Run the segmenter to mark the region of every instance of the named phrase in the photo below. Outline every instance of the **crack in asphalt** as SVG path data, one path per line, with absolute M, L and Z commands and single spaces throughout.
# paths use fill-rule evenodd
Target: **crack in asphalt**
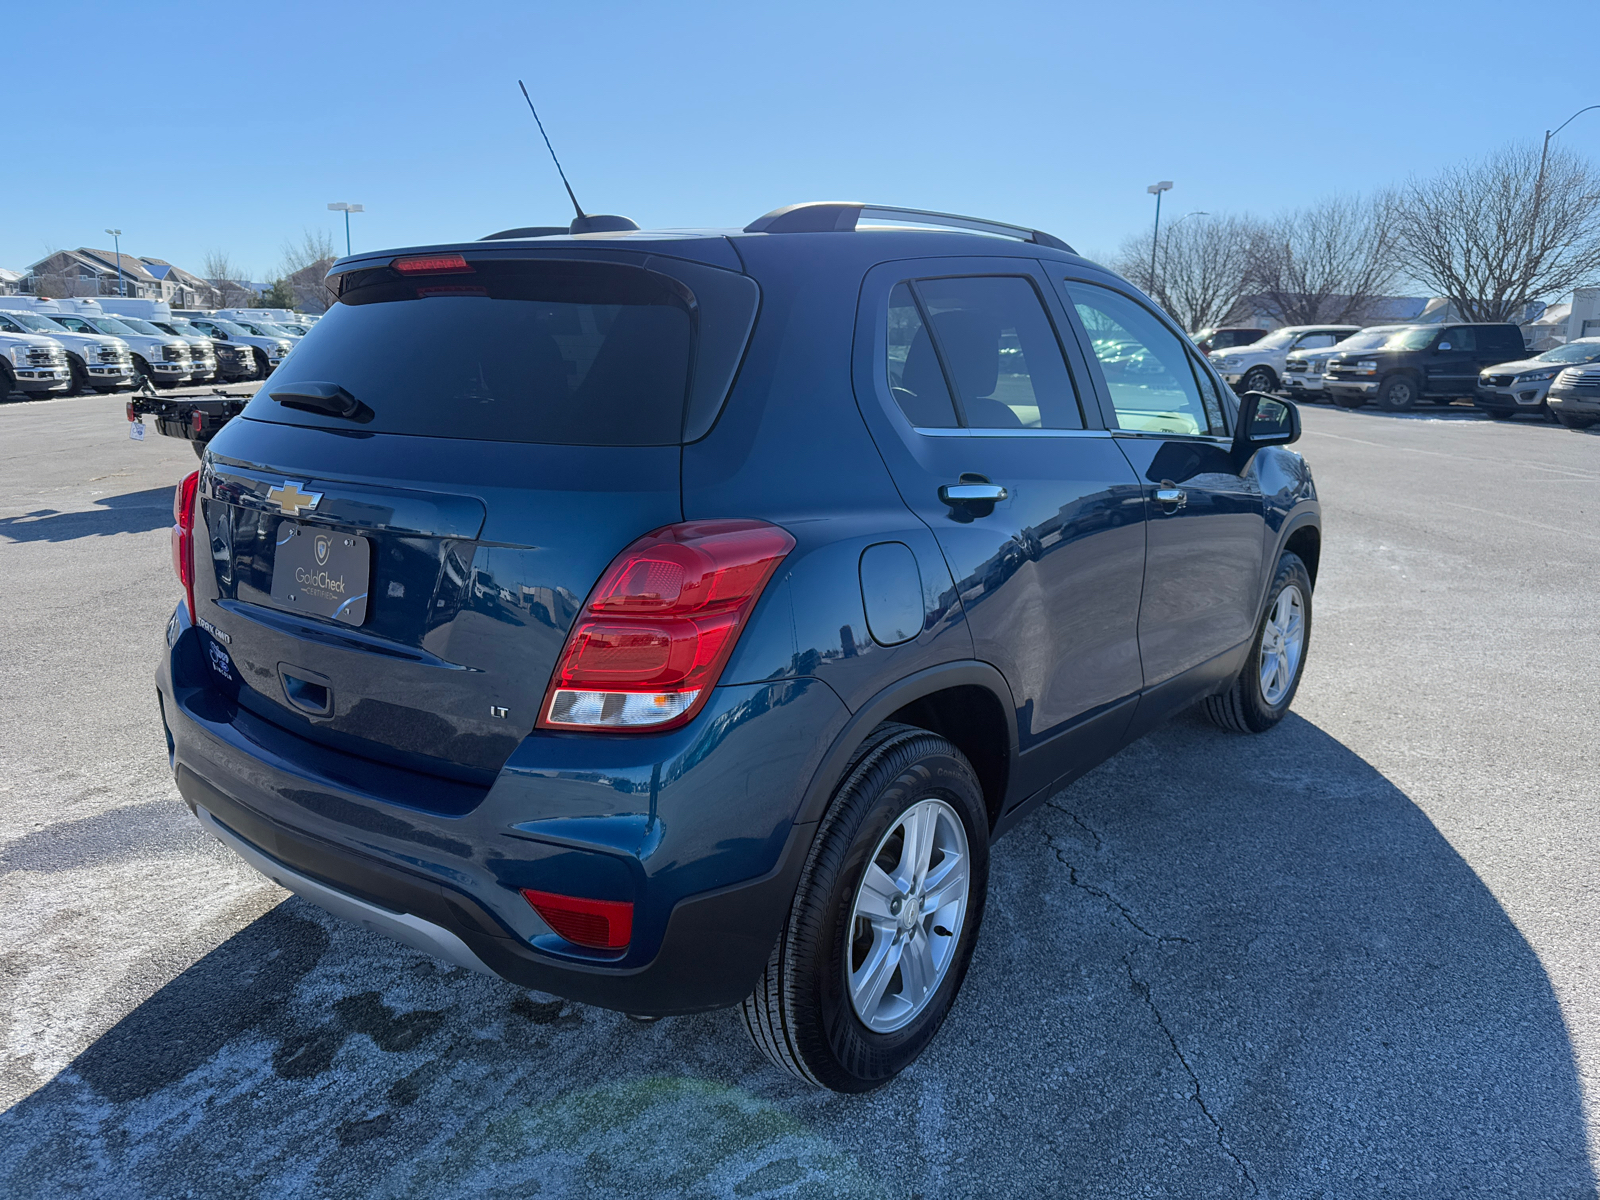
M 1130 956 L 1124 955 L 1124 962 L 1131 985 L 1136 993 L 1143 999 L 1193 1086 L 1193 1100 L 1213 1127 L 1219 1148 L 1234 1162 L 1253 1194 L 1259 1195 L 1260 1190 L 1243 1159 L 1228 1144 L 1222 1125 L 1210 1111 L 1204 1099 L 1199 1079 L 1180 1047 L 1154 1000 L 1150 986 L 1135 975 Z
M 1213 1128 L 1219 1148 L 1233 1161 L 1253 1194 L 1260 1195 L 1260 1190 L 1244 1161 L 1229 1145 L 1221 1123 L 1210 1111 L 1205 1101 L 1198 1076 L 1181 1049 L 1155 1001 L 1150 986 L 1135 975 L 1130 956 L 1124 955 L 1123 960 L 1132 987 L 1145 1003 L 1176 1058 L 1191 1081 L 1192 1099 Z M 1128 926 L 1150 941 L 1161 943 L 1195 944 L 1193 940 L 1177 935 L 1158 934 L 1145 927 L 1122 902 L 1108 892 L 1084 882 L 1079 877 L 1077 868 L 1066 856 L 1065 848 L 1057 845 L 1055 836 L 1046 831 L 1046 844 L 1061 864 L 1068 868 L 1070 884 L 1095 897 L 1116 910 Z M 1047 806 L 1070 818 L 1076 826 L 1093 839 L 1095 852 L 1102 851 L 1104 843 L 1098 832 L 1077 814 L 1048 801 Z

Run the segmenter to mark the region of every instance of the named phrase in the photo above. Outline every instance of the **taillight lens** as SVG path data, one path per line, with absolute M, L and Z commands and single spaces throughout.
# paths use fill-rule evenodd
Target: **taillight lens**
M 754 520 L 702 520 L 669 526 L 642 537 L 622 552 L 602 576 L 571 631 L 548 688 L 538 725 L 542 728 L 601 731 L 660 730 L 687 723 L 703 707 L 766 583 L 795 544 L 793 537 L 777 526 Z
M 399 258 L 392 261 L 391 265 L 398 272 L 404 275 L 473 273 L 473 269 L 461 254 L 440 254 Z
M 569 942 L 590 948 L 615 950 L 625 948 L 631 940 L 633 905 L 628 902 L 596 900 L 522 888 L 522 895 L 556 933 Z
M 199 472 L 195 471 L 186 476 L 175 489 L 173 509 L 174 521 L 171 532 L 171 545 L 174 570 L 184 587 L 191 621 L 195 618 L 196 610 L 194 591 L 194 536 L 195 506 Z

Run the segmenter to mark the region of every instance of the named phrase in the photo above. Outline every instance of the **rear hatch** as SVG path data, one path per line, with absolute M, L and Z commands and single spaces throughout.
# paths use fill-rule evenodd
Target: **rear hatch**
M 533 724 L 565 636 L 592 586 L 614 556 L 635 538 L 681 519 L 680 446 L 709 430 L 727 393 L 754 320 L 759 292 L 743 274 L 643 253 L 464 248 L 353 262 L 330 280 L 338 301 L 237 418 L 214 438 L 200 491 L 211 554 L 197 547 L 197 614 L 226 638 L 210 659 L 220 685 L 256 716 L 348 753 L 486 786 Z

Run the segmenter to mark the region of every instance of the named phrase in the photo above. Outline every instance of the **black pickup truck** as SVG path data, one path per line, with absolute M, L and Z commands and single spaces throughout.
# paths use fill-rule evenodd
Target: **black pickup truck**
M 162 397 L 150 395 L 136 395 L 127 402 L 126 412 L 129 422 L 142 430 L 145 417 L 153 418 L 157 430 L 160 434 L 189 441 L 197 457 L 203 456 L 206 445 L 226 423 L 241 412 L 250 399 L 249 393 L 227 393 L 218 387 L 211 396 Z M 130 435 L 142 441 L 142 432 L 134 430 Z
M 1509 323 L 1475 323 L 1471 324 L 1397 326 L 1379 347 L 1331 351 L 1324 374 L 1324 387 L 1336 405 L 1356 409 L 1371 400 L 1387 411 L 1407 411 L 1423 399 L 1447 404 L 1451 399 L 1474 397 L 1480 371 L 1487 367 L 1527 356 L 1519 326 Z

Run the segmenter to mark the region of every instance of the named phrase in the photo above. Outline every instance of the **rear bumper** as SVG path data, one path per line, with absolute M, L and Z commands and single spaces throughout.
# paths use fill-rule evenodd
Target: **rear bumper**
M 795 825 L 807 785 L 849 714 L 832 690 L 812 679 L 719 688 L 701 716 L 682 730 L 642 738 L 537 734 L 524 740 L 487 792 L 335 751 L 253 717 L 214 685 L 227 651 L 189 622 L 180 604 L 156 678 L 179 792 L 198 818 L 256 869 L 327 909 L 450 961 L 575 1000 L 639 1014 L 667 1015 L 732 1005 L 752 990 L 789 908 L 815 825 Z M 623 952 L 588 951 L 555 935 L 519 894 L 522 887 L 634 903 L 634 940 Z

